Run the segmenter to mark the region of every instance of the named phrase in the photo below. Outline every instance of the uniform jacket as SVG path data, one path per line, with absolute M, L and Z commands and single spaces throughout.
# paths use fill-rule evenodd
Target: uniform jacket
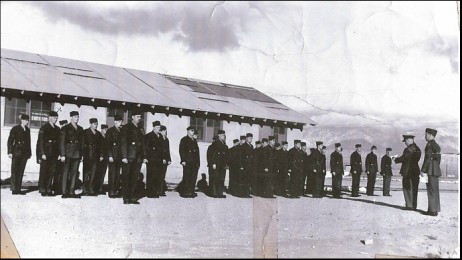
M 145 141 L 146 159 L 147 157 L 149 163 L 161 163 L 163 159 L 163 142 L 164 142 L 162 134 L 158 133 L 158 135 L 152 131 L 145 135 Z
M 438 177 L 442 175 L 441 172 L 440 166 L 441 158 L 441 149 L 439 145 L 437 144 L 435 140 L 430 140 L 427 144 L 425 148 L 424 163 L 423 161 L 422 169 L 421 171 L 428 174 L 430 176 L 436 176 Z
M 357 174 L 362 172 L 362 162 L 361 155 L 356 151 L 352 153 L 350 157 L 350 164 L 351 168 L 350 169 L 350 173 L 353 173 L 355 170 Z
M 15 125 L 11 130 L 8 138 L 7 145 L 7 150 L 8 150 L 7 154 L 11 154 L 15 157 L 25 157 L 30 158 L 32 153 L 31 152 L 30 130 L 29 127 L 25 126 L 25 131 L 21 125 Z
M 326 175 L 326 168 L 327 170 L 326 166 L 327 168 L 326 164 L 327 162 L 326 155 L 321 153 L 322 159 L 321 157 L 321 162 L 322 174 L 325 175 Z
M 110 128 L 109 128 L 106 133 L 107 154 L 108 157 L 113 157 L 114 161 L 119 161 L 122 159 L 121 140 L 121 132 L 122 127 L 118 128 L 114 126 Z
M 227 166 L 228 164 L 228 158 L 229 156 L 228 151 L 228 147 L 225 143 L 220 140 L 217 139 L 208 147 L 207 152 L 207 157 L 208 167 L 211 167 L 210 168 L 215 164 L 217 168 L 223 168 Z
M 290 149 L 288 153 L 289 163 L 289 170 L 294 171 L 303 171 L 304 161 L 305 157 L 305 153 L 301 150 L 298 150 L 298 149 L 294 147 Z
M 181 163 L 185 162 L 187 166 L 190 165 L 199 167 L 200 165 L 200 161 L 199 148 L 196 140 L 188 136 L 184 136 L 180 141 L 179 150 Z
M 376 173 L 379 171 L 378 168 L 378 160 L 377 155 L 376 155 L 371 152 L 366 156 L 365 167 L 365 171 L 371 173 Z
M 384 155 L 381 160 L 381 174 L 384 175 L 392 175 L 392 166 L 391 168 L 392 161 L 391 157 L 387 155 Z
M 230 169 L 234 169 L 240 166 L 240 155 L 239 153 L 240 145 L 235 145 L 237 146 L 230 147 L 228 152 L 229 156 L 228 163 Z
M 419 147 L 414 143 L 404 149 L 403 154 L 402 156 L 398 157 L 395 159 L 395 163 L 402 163 L 401 169 L 400 170 L 400 174 L 403 176 L 410 176 L 410 177 L 414 176 L 414 177 L 419 175 L 420 173 L 420 169 L 418 163 L 420 159 L 421 155 L 421 151 Z
M 252 169 L 254 166 L 255 152 L 252 144 L 247 143 L 240 145 L 240 167 L 246 169 Z
M 335 172 L 337 174 L 344 174 L 343 157 L 344 156 L 340 153 L 336 151 L 335 151 L 331 153 L 330 158 L 330 166 L 331 172 Z
M 289 152 L 284 150 L 285 149 L 275 150 L 275 169 L 283 173 L 287 173 L 289 166 Z
M 317 149 L 313 151 L 313 152 L 311 155 L 311 170 L 313 173 L 315 169 L 316 170 L 316 174 L 322 174 L 324 169 L 325 169 L 325 157 L 323 157 L 323 154 Z
M 84 132 L 83 128 L 77 124 L 77 129 L 70 123 L 61 128 L 59 142 L 60 151 L 60 155 L 70 159 L 81 159 L 83 156 L 83 152 Z
M 37 158 L 41 158 L 42 155 L 46 155 L 47 157 L 52 156 L 59 156 L 59 137 L 60 129 L 57 125 L 52 126 L 50 123 L 46 123 L 40 128 L 38 136 L 37 145 L 37 155 L 36 153 Z
M 162 137 L 163 141 L 162 142 L 162 159 L 166 160 L 166 162 L 171 162 L 171 156 L 170 152 L 169 139 L 166 137 Z
M 136 126 L 131 122 L 122 127 L 121 136 L 121 149 L 122 159 L 126 158 L 127 159 L 146 159 L 145 153 L 144 140 L 144 135 L 142 129 Z
M 107 135 L 107 131 L 105 137 L 100 131 L 99 133 L 99 150 L 102 157 L 106 160 L 108 159 L 108 145 L 107 140 L 108 142 Z
M 84 134 L 83 151 L 84 159 L 98 159 L 103 156 L 102 151 L 101 142 L 100 137 L 102 139 L 101 134 L 98 130 L 94 130 L 95 132 L 92 131 L 91 128 L 88 128 L 84 130 Z

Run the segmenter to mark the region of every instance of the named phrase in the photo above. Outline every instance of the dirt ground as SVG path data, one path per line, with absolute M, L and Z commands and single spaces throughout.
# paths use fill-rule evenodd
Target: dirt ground
M 222 258 L 239 257 L 281 257 L 285 258 L 306 257 L 325 257 L 372 258 L 379 254 L 422 257 L 460 257 L 459 183 L 441 183 L 441 194 L 442 212 L 436 217 L 425 216 L 418 212 L 402 210 L 404 200 L 399 182 L 393 181 L 391 197 L 381 197 L 381 182 L 377 183 L 377 196 L 362 196 L 358 198 L 351 198 L 346 195 L 340 200 L 328 197 L 320 199 L 309 198 L 291 199 L 286 198 L 268 199 L 259 198 L 243 199 L 228 195 L 227 199 L 213 199 L 201 193 L 194 199 L 183 199 L 175 192 L 168 192 L 166 197 L 155 199 L 142 198 L 139 205 L 123 205 L 122 199 L 110 199 L 106 196 L 84 197 L 80 200 L 55 197 L 41 197 L 37 191 L 31 191 L 25 196 L 13 196 L 5 186 L 1 191 L 1 214 L 21 257 L 218 257 Z M 427 210 L 427 199 L 425 187 L 420 184 L 418 210 Z M 344 185 L 351 185 L 351 180 L 345 179 Z

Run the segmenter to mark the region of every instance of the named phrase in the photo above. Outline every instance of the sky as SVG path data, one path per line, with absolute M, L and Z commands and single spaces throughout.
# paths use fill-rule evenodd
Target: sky
M 398 124 L 434 122 L 448 124 L 460 122 L 460 67 L 459 62 L 460 30 L 456 2 L 387 2 L 143 2 L 95 2 L 1 2 L 1 47 L 5 48 L 182 76 L 249 86 L 276 97 L 294 95 L 322 111 L 331 111 L 345 115 L 359 115 L 382 122 Z M 350 123 L 344 120 L 324 122 L 318 115 L 321 124 Z

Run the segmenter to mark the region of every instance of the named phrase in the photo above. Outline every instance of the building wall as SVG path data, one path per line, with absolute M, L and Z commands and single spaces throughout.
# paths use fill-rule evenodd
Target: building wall
M 181 117 L 174 115 L 157 114 L 152 115 L 149 111 L 146 115 L 146 133 L 152 131 L 152 122 L 157 120 L 167 127 L 167 131 L 170 142 L 170 146 L 172 162 L 168 169 L 166 177 L 167 182 L 178 183 L 182 177 L 182 168 L 180 164 L 179 149 L 179 143 L 182 137 L 186 136 L 186 128 L 189 126 L 190 118 L 186 116 Z M 106 124 L 107 114 L 107 108 L 101 107 L 95 108 L 88 106 L 81 106 L 80 108 L 73 104 L 69 104 L 61 105 L 55 102 L 53 109 L 58 112 L 59 120 L 66 120 L 70 121 L 69 112 L 74 110 L 79 111 L 80 116 L 79 125 L 85 129 L 89 127 L 89 118 L 97 118 L 99 123 L 99 130 L 101 124 Z M 239 139 L 239 136 L 248 133 L 252 133 L 254 137 L 253 142 L 271 134 L 265 132 L 260 136 L 262 128 L 258 125 L 240 124 L 236 122 L 229 122 L 223 121 L 223 128 L 226 132 L 226 142 L 228 147 L 232 147 L 232 139 Z M 5 97 L 1 97 L 1 179 L 5 179 L 10 177 L 11 161 L 7 155 L 7 140 L 11 127 L 4 125 L 4 121 Z M 26 166 L 24 181 L 38 181 L 39 174 L 39 166 L 36 162 L 35 150 L 39 129 L 31 129 L 32 155 Z M 210 143 L 204 142 L 199 142 L 201 163 L 199 171 L 199 179 L 202 172 L 208 174 L 206 155 L 207 149 Z M 293 147 L 293 139 L 300 139 L 302 135 L 300 130 L 295 129 L 293 130 L 287 129 L 287 136 L 289 147 Z M 143 164 L 141 172 L 146 173 L 146 166 Z M 82 162 L 79 169 L 82 173 Z

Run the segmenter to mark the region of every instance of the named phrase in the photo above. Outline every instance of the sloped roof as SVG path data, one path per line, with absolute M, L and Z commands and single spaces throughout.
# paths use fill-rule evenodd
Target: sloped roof
M 62 103 L 74 103 L 79 105 L 106 106 L 132 109 L 137 107 L 149 112 L 193 116 L 197 116 L 264 125 L 276 125 L 302 129 L 305 124 L 316 124 L 311 119 L 295 111 L 253 88 L 224 83 L 213 82 L 118 67 L 19 51 L 1 49 L 1 96 L 17 96 L 32 100 L 41 99 Z

